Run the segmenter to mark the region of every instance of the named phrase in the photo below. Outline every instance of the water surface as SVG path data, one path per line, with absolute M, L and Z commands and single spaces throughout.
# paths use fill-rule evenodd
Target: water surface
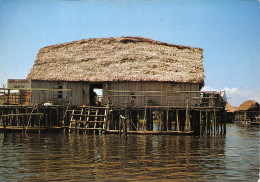
M 259 128 L 256 126 L 238 126 L 234 124 L 227 125 L 227 135 L 223 137 L 174 136 L 129 135 L 127 142 L 117 135 L 87 135 L 83 133 L 30 133 L 26 135 L 21 133 L 0 133 L 0 181 L 44 181 L 48 180 L 61 181 L 149 181 L 233 181 L 257 181 L 259 177 Z

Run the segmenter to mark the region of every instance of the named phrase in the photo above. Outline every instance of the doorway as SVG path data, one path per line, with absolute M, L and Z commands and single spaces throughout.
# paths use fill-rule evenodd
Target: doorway
M 90 84 L 89 97 L 90 105 L 100 105 L 102 104 L 103 92 L 103 87 L 102 83 L 96 83 L 94 84 Z

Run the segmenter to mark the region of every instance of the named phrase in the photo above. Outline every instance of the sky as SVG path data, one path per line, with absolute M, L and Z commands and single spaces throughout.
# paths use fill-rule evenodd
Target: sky
M 26 78 L 35 61 L 39 49 L 46 46 L 83 39 L 109 37 L 132 36 L 139 36 L 173 44 L 203 48 L 203 62 L 205 70 L 205 85 L 204 90 L 225 90 L 230 104 L 236 106 L 247 100 L 255 100 L 260 103 L 260 0 L 0 0 L 0 87 L 7 83 L 7 79 L 21 79 Z

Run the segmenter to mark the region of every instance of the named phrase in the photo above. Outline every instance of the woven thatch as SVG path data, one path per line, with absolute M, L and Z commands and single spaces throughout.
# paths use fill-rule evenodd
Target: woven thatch
M 237 107 L 234 107 L 232 106 L 228 103 L 226 103 L 225 110 L 228 112 L 235 112 L 237 109 Z
M 122 37 L 118 38 L 106 38 L 82 40 L 56 45 L 45 47 L 40 50 L 37 56 L 37 58 L 28 78 L 33 80 L 64 81 L 89 81 L 93 82 L 114 81 L 169 81 L 174 82 L 197 83 L 203 84 L 204 80 L 203 55 L 202 56 L 203 49 L 169 44 L 139 37 Z
M 252 110 L 259 110 L 259 103 L 253 100 L 248 100 L 244 102 L 237 108 L 237 111 L 241 111 Z

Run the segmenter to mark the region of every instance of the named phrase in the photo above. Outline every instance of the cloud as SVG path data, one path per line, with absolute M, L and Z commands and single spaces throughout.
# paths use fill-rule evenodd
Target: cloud
M 228 102 L 233 106 L 237 107 L 246 100 L 248 99 L 244 98 L 244 94 L 240 91 L 239 90 L 237 87 L 233 88 L 230 88 L 226 87 L 222 90 L 226 90 L 225 91 L 227 98 Z
M 260 89 L 252 89 L 254 90 L 249 90 L 244 93 L 248 96 L 248 99 L 258 101 L 256 102 L 260 103 Z
M 254 100 L 260 103 L 260 89 L 253 89 L 231 88 L 225 87 L 224 89 L 228 98 L 229 102 L 233 104 L 233 106 L 238 106 L 242 103 L 247 100 Z
M 237 87 L 233 88 L 230 88 L 226 87 L 222 90 L 225 90 L 226 93 L 230 94 L 234 95 L 232 94 L 237 94 L 241 95 L 240 90 L 239 92 Z
M 204 86 L 202 89 L 202 91 L 216 91 L 225 90 L 225 91 L 227 98 L 228 102 L 233 106 L 237 107 L 245 101 L 248 100 L 254 100 L 260 103 L 260 89 L 244 89 L 236 87 L 232 88 L 226 87 L 222 89 L 215 89 L 208 86 Z
M 202 91 L 217 91 L 217 90 L 208 86 L 204 86 L 201 90 Z

